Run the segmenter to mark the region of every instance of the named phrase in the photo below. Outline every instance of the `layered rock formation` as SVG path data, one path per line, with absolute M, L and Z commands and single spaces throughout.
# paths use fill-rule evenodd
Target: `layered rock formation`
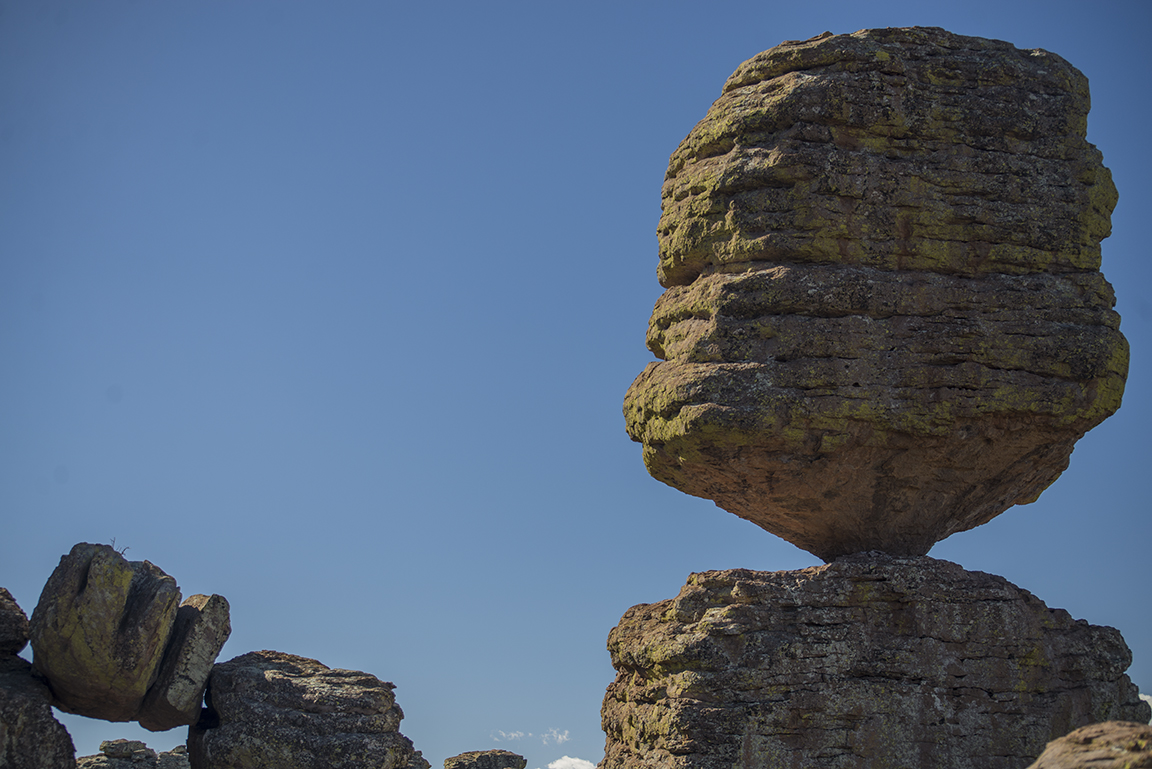
M 692 575 L 676 599 L 630 608 L 608 640 L 617 675 L 604 700 L 602 719 L 607 738 L 603 769 L 728 769 L 732 767 L 803 766 L 807 769 L 880 766 L 962 769 L 1023 769 L 1050 741 L 1081 725 L 1111 719 L 1148 722 L 1150 711 L 1124 673 L 1132 658 L 1118 631 L 1074 620 L 1000 577 L 967 571 L 954 564 L 925 557 L 898 557 L 863 553 L 802 571 L 766 573 L 738 569 Z
M 392 685 L 364 672 L 328 668 L 316 660 L 273 651 L 251 652 L 215 666 L 210 676 L 203 719 L 189 730 L 188 745 L 192 769 L 362 769 L 429 769 L 429 765 L 398 730 L 403 713 L 395 701 Z
M 68 732 L 54 717 L 51 706 L 51 694 L 44 682 L 34 675 L 31 664 L 16 655 L 27 644 L 29 624 L 26 616 L 6 588 L 0 588 L 0 767 L 7 769 L 71 769 L 75 766 L 74 747 Z
M 30 630 L 36 670 L 48 680 L 55 706 L 70 712 L 111 721 L 139 720 L 147 729 L 158 731 L 195 723 L 199 717 L 207 679 L 216 657 L 230 634 L 229 607 L 224 597 L 197 595 L 180 604 L 181 593 L 174 579 L 147 561 L 129 562 L 111 546 L 79 543 L 63 558 L 45 585 L 32 618 Z
M 1152 725 L 1112 721 L 1080 728 L 1057 740 L 1051 742 L 1035 763 L 1027 769 L 1152 769 Z
M 824 559 L 870 550 L 919 556 L 947 535 L 982 524 L 1014 504 L 1031 502 L 1064 470 L 1075 441 L 1120 406 L 1128 355 L 1110 287 L 1099 272 L 1101 239 L 1108 236 L 1116 192 L 1099 152 L 1084 139 L 1090 97 L 1084 75 L 1055 54 L 928 28 L 870 30 L 782 44 L 747 61 L 728 79 L 721 96 L 672 156 L 663 189 L 659 277 L 667 290 L 653 312 L 647 344 L 661 361 L 649 365 L 628 390 L 624 408 L 630 436 L 641 443 L 651 475 L 687 493 L 707 498 Z
M 487 751 L 471 751 L 446 759 L 444 763 L 444 769 L 526 769 L 527 762 L 524 757 L 506 750 L 489 750 Z

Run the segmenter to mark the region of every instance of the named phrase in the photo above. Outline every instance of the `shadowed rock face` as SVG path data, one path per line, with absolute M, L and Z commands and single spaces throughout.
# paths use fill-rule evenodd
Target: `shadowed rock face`
M 870 30 L 782 44 L 741 64 L 707 114 L 672 155 L 663 189 L 659 277 L 666 290 L 653 311 L 647 344 L 661 361 L 649 365 L 625 395 L 628 434 L 644 445 L 644 461 L 654 478 L 723 507 L 825 559 L 868 549 L 916 556 L 953 533 L 983 524 L 1012 505 L 1031 502 L 1064 471 L 1075 441 L 1119 407 L 1129 358 L 1110 286 L 1097 269 L 1117 194 L 1099 152 L 1084 139 L 1089 98 L 1086 78 L 1057 55 L 930 28 Z
M 1149 709 L 1125 674 L 1132 656 L 1117 630 L 1076 621 L 1004 579 L 931 558 L 860 553 L 802 571 L 760 572 L 740 569 L 693 574 L 675 599 L 632 607 L 609 636 L 608 646 L 617 675 L 605 697 L 601 719 L 607 736 L 603 769 L 730 769 L 734 767 L 802 766 L 808 769 L 891 766 L 951 769 L 1023 769 L 1043 751 L 1046 743 L 1079 726 L 1108 719 L 1148 721 Z

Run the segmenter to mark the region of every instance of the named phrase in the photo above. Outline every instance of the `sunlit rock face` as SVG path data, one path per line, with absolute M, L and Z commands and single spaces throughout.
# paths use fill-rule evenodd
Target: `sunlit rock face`
M 755 523 L 826 560 L 864 550 L 919 556 L 945 536 L 983 524 L 1013 505 L 1031 502 L 1065 470 L 1075 441 L 1119 407 L 1129 360 L 1111 287 L 1100 273 L 1100 241 L 1108 235 L 1117 193 L 1098 150 L 1085 139 L 1089 95 L 1086 77 L 1057 55 L 929 28 L 869 30 L 784 43 L 743 63 L 725 84 L 722 95 L 672 155 L 663 189 L 659 276 L 666 289 L 651 317 L 647 344 L 657 357 L 631 385 L 624 406 L 629 435 L 644 446 L 645 463 L 654 477 Z

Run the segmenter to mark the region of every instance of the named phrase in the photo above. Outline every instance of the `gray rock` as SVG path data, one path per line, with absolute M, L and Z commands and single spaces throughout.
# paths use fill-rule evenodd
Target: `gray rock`
M 411 742 L 398 731 L 403 714 L 395 702 L 392 685 L 364 672 L 331 669 L 315 660 L 273 651 L 251 652 L 215 666 L 209 678 L 205 710 L 201 721 L 189 729 L 188 747 L 192 769 L 406 769 L 428 769 L 428 764 L 414 750 Z
M 181 605 L 176 615 L 175 624 L 155 682 L 148 691 L 137 719 L 143 727 L 152 731 L 164 731 L 178 726 L 195 724 L 200 715 L 206 684 L 216 658 L 230 634 L 229 604 L 223 596 L 193 595 Z
M 444 763 L 444 769 L 526 769 L 527 763 L 525 758 L 512 752 L 504 750 L 490 750 L 486 751 L 471 751 L 446 759 Z
M 16 656 L 0 657 L 0 766 L 4 769 L 72 769 L 76 766 L 74 746 L 66 728 L 54 718 L 51 706 L 51 695 L 47 686 L 33 675 L 31 664 Z
M 1085 724 L 1112 719 L 1148 721 L 1150 712 L 1125 673 L 1132 656 L 1117 630 L 1075 620 L 1001 578 L 926 557 L 895 557 L 876 553 L 855 555 L 803 571 L 759 572 L 740 569 L 693 574 L 676 599 L 631 608 L 609 636 L 608 646 L 617 675 L 603 700 L 602 721 L 607 737 L 603 769 L 730 769 L 734 766 L 800 766 L 810 769 L 941 766 L 951 769 L 1021 769 L 1040 754 L 1047 742 Z
M 178 746 L 171 751 L 158 753 L 140 741 L 120 739 L 100 743 L 101 754 L 77 758 L 77 769 L 190 769 L 186 746 Z
M 27 643 L 29 634 L 29 623 L 26 615 L 16 602 L 7 589 L 0 587 L 0 657 L 18 654 Z
M 130 562 L 110 546 L 81 543 L 73 547 L 50 576 L 32 616 L 30 632 L 35 668 L 48 679 L 56 707 L 69 712 L 110 721 L 129 721 L 135 719 L 148 689 L 153 683 L 171 631 L 181 594 L 174 579 L 148 561 Z

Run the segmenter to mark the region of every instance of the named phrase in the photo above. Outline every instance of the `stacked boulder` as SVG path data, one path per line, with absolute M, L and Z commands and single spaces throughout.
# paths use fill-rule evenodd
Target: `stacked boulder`
M 129 562 L 111 546 L 82 543 L 73 547 L 50 576 L 30 622 L 35 669 L 49 682 L 55 706 L 67 712 L 112 721 L 135 721 L 155 732 L 197 722 L 209 673 L 231 630 L 227 600 L 220 596 L 194 596 L 183 603 L 175 580 L 147 561 Z
M 52 697 L 48 687 L 34 672 L 30 663 L 17 655 L 28 644 L 29 626 L 26 614 L 17 604 L 7 589 L 0 587 L 0 767 L 7 769 L 71 769 L 76 766 L 74 746 L 66 729 L 53 716 L 51 705 Z
M 720 505 L 831 564 L 795 573 L 715 572 L 692 576 L 678 599 L 630 609 L 608 639 L 616 674 L 601 711 L 607 739 L 603 769 L 651 767 L 870 766 L 1026 767 L 1053 738 L 1103 718 L 1148 721 L 1149 710 L 1125 675 L 1131 656 L 1118 632 L 1073 620 L 1005 581 L 925 557 L 934 543 L 1034 499 L 1064 471 L 1075 441 L 1119 407 L 1129 360 L 1110 286 L 1098 270 L 1117 194 L 1099 153 L 1085 138 L 1089 98 L 1087 78 L 1057 55 L 931 28 L 869 30 L 784 43 L 741 64 L 707 114 L 672 155 L 663 188 L 659 277 L 666 290 L 653 311 L 647 344 L 658 358 L 630 386 L 623 405 L 628 429 L 654 478 Z
M 190 769 L 186 746 L 179 746 L 170 751 L 158 753 L 140 741 L 119 739 L 101 742 L 99 754 L 77 758 L 76 769 Z

